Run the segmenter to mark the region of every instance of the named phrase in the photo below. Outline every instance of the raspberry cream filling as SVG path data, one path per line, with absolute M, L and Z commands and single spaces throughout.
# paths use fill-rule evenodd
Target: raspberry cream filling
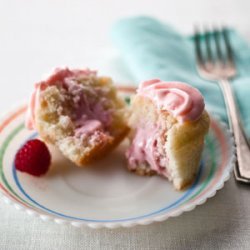
M 155 105 L 159 113 L 162 111 L 166 111 L 175 118 L 177 122 L 183 123 L 189 121 L 195 121 L 199 119 L 203 112 L 205 104 L 204 105 L 204 100 L 200 92 L 196 89 L 184 83 L 178 82 L 164 82 L 157 79 L 152 80 L 141 83 L 137 91 L 137 95 L 150 99 Z M 137 165 L 144 166 L 150 166 L 150 168 L 159 174 L 169 177 L 170 174 L 166 168 L 168 164 L 168 156 L 165 148 L 167 129 L 163 127 L 162 122 L 158 121 L 157 124 L 150 124 L 150 121 L 145 120 L 136 125 L 134 137 L 129 148 L 126 153 L 130 170 L 136 169 Z
M 144 127 L 139 126 L 136 130 L 135 136 L 129 148 L 126 153 L 126 157 L 127 157 L 130 169 L 133 170 L 139 165 L 150 165 L 152 170 L 167 177 L 169 177 L 168 171 L 165 167 L 168 162 L 167 156 L 164 152 L 163 148 L 161 147 L 162 143 L 163 136 L 160 131 L 160 125 L 156 125 L 144 124 Z
M 111 116 L 111 109 L 104 109 L 106 103 L 110 101 L 105 98 L 101 98 L 97 103 L 95 97 L 102 96 L 102 89 L 95 89 L 95 91 L 85 85 L 79 84 L 80 81 L 88 81 L 88 78 L 96 77 L 96 72 L 88 70 L 71 70 L 67 69 L 57 69 L 54 74 L 45 81 L 36 84 L 35 89 L 31 96 L 26 117 L 26 127 L 30 129 L 35 129 L 35 116 L 41 94 L 47 88 L 54 85 L 60 88 L 62 101 L 64 99 L 70 98 L 72 108 L 71 112 L 67 115 L 74 124 L 75 126 L 75 136 L 78 137 L 89 135 L 99 130 L 106 130 L 112 121 Z M 62 106 L 58 110 L 61 115 L 65 115 Z M 63 122 L 67 123 L 67 118 Z

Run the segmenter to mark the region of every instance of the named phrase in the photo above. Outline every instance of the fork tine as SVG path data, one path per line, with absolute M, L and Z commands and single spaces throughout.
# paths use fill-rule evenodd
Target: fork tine
M 199 64 L 202 65 L 204 64 L 204 59 L 202 55 L 201 42 L 201 34 L 200 30 L 196 24 L 194 27 L 195 34 L 194 37 L 195 43 L 195 47 L 196 59 Z
M 207 58 L 208 62 L 212 64 L 213 62 L 212 52 L 211 45 L 211 33 L 207 26 L 205 26 L 204 29 L 204 33 L 206 48 Z
M 230 64 L 234 65 L 234 61 L 233 52 L 231 44 L 228 33 L 228 29 L 224 28 L 222 31 L 222 35 L 224 40 L 226 51 L 226 58 L 229 64 Z
M 221 37 L 220 30 L 217 28 L 215 28 L 213 32 L 213 34 L 215 42 L 216 49 L 218 60 L 220 63 L 224 63 L 223 58 L 222 50 L 220 42 L 220 35 Z

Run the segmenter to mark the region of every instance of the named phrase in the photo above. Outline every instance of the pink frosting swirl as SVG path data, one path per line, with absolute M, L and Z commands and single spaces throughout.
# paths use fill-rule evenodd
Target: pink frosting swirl
M 164 82 L 158 79 L 154 79 L 152 80 L 146 81 L 140 84 L 137 91 L 138 95 L 146 96 L 152 100 L 156 105 L 159 109 L 168 111 L 171 114 L 180 122 L 190 121 L 194 121 L 200 118 L 205 106 L 203 97 L 199 91 L 195 88 L 185 83 L 179 82 Z

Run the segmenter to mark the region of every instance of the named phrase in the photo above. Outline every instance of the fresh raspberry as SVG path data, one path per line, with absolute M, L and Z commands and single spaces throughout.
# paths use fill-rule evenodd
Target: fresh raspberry
M 48 171 L 51 160 L 51 156 L 49 151 L 45 143 L 37 139 L 33 139 L 35 140 L 30 140 L 28 141 L 20 148 L 15 157 L 15 167 L 20 171 L 28 173 L 35 176 L 39 176 L 44 174 Z

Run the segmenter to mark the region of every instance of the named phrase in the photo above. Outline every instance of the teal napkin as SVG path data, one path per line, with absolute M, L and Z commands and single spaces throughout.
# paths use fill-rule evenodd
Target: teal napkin
M 199 89 L 205 97 L 206 107 L 210 113 L 218 115 L 225 121 L 227 121 L 226 111 L 222 94 L 217 84 L 206 81 L 199 77 L 196 68 L 195 60 L 194 43 L 192 38 L 184 36 L 171 27 L 152 18 L 143 16 L 141 17 L 130 18 L 121 20 L 114 25 L 112 32 L 112 36 L 115 43 L 120 50 L 125 62 L 133 77 L 136 83 L 149 79 L 158 78 L 168 81 L 183 81 L 188 83 Z M 238 104 L 240 109 L 243 122 L 247 129 L 247 131 L 250 135 L 250 47 L 240 36 L 236 31 L 232 30 L 230 33 L 230 38 L 235 54 L 237 69 L 238 73 L 236 78 L 232 80 L 232 84 Z

